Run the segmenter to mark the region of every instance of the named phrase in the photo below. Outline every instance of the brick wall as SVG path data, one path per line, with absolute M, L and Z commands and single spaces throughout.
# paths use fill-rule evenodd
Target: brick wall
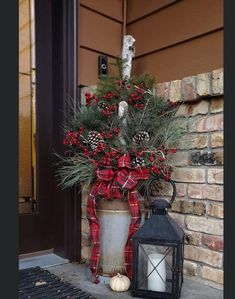
M 184 104 L 180 107 L 179 114 L 188 116 L 187 127 L 188 132 L 181 144 L 177 154 L 174 157 L 175 168 L 172 177 L 177 183 L 177 196 L 172 208 L 171 215 L 184 230 L 186 234 L 187 238 L 185 246 L 185 259 L 184 270 L 185 274 L 201 279 L 206 283 L 218 287 L 222 287 L 223 283 L 223 68 L 209 73 L 205 73 L 157 85 L 158 94 L 172 101 L 184 101 Z
M 221 288 L 223 285 L 223 69 L 219 69 L 211 72 L 189 77 L 174 81 L 157 84 L 157 91 L 159 96 L 172 101 L 184 101 L 179 111 L 179 115 L 184 115 L 188 116 L 187 126 L 188 132 L 181 144 L 177 153 L 173 157 L 175 166 L 172 178 L 176 181 L 177 191 L 177 196 L 170 213 L 171 215 L 184 230 L 186 235 L 184 273 L 213 286 Z M 85 187 L 83 193 L 82 212 L 82 258 L 87 261 L 89 259 L 91 250 L 89 227 L 86 218 L 86 210 L 87 192 Z M 81 94 L 91 89 L 85 87 Z

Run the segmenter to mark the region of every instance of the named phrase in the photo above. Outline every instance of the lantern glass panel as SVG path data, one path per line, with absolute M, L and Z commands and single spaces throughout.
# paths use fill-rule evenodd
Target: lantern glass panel
M 172 292 L 173 276 L 172 277 L 173 260 L 175 256 L 175 251 L 174 247 L 170 246 L 156 245 L 139 243 L 138 248 L 138 277 L 137 288 L 152 291 L 170 293 Z

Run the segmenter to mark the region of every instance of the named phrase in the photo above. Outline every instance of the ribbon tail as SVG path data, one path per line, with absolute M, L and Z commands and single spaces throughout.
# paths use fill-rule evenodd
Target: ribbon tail
M 135 187 L 133 191 L 128 191 L 128 196 L 127 194 L 130 211 L 131 217 L 131 221 L 129 226 L 129 230 L 128 237 L 124 250 L 124 255 L 126 272 L 127 276 L 131 279 L 132 275 L 132 257 L 133 253 L 132 244 L 132 237 L 138 229 L 141 221 L 141 215 L 139 205 L 138 197 L 136 188 Z
M 92 250 L 90 262 L 90 268 L 92 275 L 92 281 L 97 284 L 99 281 L 97 273 L 100 255 L 100 226 L 98 218 L 96 214 L 95 203 L 95 197 L 98 191 L 98 186 L 95 184 L 92 188 L 90 193 L 89 195 L 87 207 L 87 218 L 89 222 L 90 230 L 91 234 Z

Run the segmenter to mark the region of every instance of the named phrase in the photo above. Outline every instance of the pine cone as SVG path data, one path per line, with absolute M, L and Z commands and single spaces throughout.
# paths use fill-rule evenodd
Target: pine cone
M 104 142 L 104 141 L 99 132 L 95 131 L 89 131 L 88 134 L 87 139 L 88 143 L 93 151 L 94 150 L 97 148 L 98 144 Z
M 140 167 L 145 165 L 145 162 L 143 158 L 141 157 L 137 157 L 133 159 L 131 163 L 132 166 L 135 167 Z
M 101 101 L 98 105 L 98 107 L 100 110 L 105 109 L 103 110 L 108 110 L 108 105 L 106 103 L 102 102 Z
M 133 143 L 137 145 L 138 145 L 143 141 L 149 141 L 149 136 L 148 132 L 144 131 L 140 131 L 140 132 L 134 135 L 133 139 Z

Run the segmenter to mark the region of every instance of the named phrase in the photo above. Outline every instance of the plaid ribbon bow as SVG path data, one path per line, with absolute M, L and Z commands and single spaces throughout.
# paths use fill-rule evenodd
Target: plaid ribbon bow
M 133 169 L 131 167 L 131 160 L 129 154 L 125 154 L 118 159 L 118 170 L 114 171 L 111 169 L 98 169 L 96 174 L 97 176 L 97 180 L 92 187 L 88 198 L 87 215 L 90 227 L 91 235 L 91 240 L 93 245 L 90 263 L 90 267 L 92 274 L 93 280 L 95 283 L 99 283 L 97 272 L 100 254 L 100 226 L 95 207 L 95 201 L 97 196 L 101 196 L 108 200 L 113 199 L 122 199 L 125 195 L 125 191 L 127 191 L 127 198 L 130 209 L 131 220 L 129 228 L 128 238 L 124 249 L 124 253 L 126 273 L 130 279 L 132 275 L 132 237 L 138 228 L 141 220 L 140 213 L 139 204 L 136 187 L 139 180 L 148 179 L 149 175 L 149 170 L 144 167 L 140 167 Z

